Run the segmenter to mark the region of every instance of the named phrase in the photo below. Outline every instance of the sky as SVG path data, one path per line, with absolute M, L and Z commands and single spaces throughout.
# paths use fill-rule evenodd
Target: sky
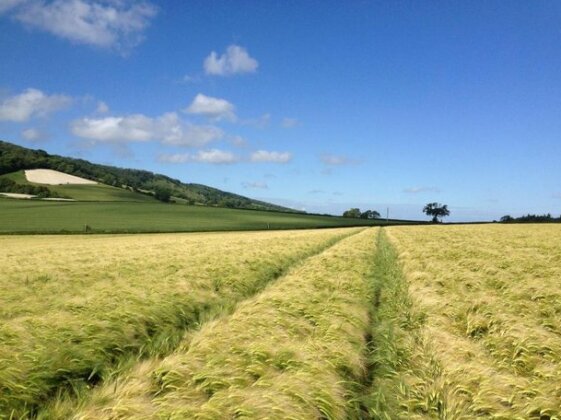
M 193 182 L 311 212 L 340 214 L 348 208 L 373 209 L 394 218 L 425 219 L 421 209 L 428 202 L 446 203 L 451 211 L 449 221 L 495 220 L 506 214 L 561 213 L 561 2 L 555 1 L 252 1 L 0 0 L 0 139 L 55 154 L 83 158 L 98 163 L 153 171 L 187 182 Z

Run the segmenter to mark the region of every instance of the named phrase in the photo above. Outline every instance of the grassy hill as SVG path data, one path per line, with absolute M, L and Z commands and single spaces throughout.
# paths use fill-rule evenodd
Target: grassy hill
M 160 203 L 156 201 L 140 203 L 120 201 L 108 202 L 58 202 L 34 200 L 23 200 L 0 198 L 0 233 L 81 233 L 86 231 L 96 233 L 177 232 L 281 229 L 320 228 L 354 226 L 368 226 L 386 224 L 386 220 L 371 220 L 266 211 L 231 209 L 223 208 Z M 390 225 L 403 222 L 390 220 Z
M 78 201 L 113 201 L 154 202 L 155 198 L 151 195 L 144 194 L 127 189 L 115 187 L 103 184 L 90 185 L 68 184 L 66 185 L 48 185 L 48 189 L 61 197 L 71 198 Z M 7 174 L 1 175 L 0 178 L 8 178 L 20 185 L 41 185 L 29 182 L 26 178 L 23 170 Z
M 42 150 L 33 150 L 2 141 L 0 141 L 0 175 L 11 174 L 27 169 L 51 169 L 88 179 L 125 191 L 121 192 L 105 189 L 103 187 L 87 189 L 83 186 L 75 188 L 52 186 L 47 186 L 48 190 L 56 194 L 69 196 L 79 200 L 103 200 L 110 199 L 144 201 L 138 194 L 133 195 L 129 194 L 130 190 L 137 191 L 152 191 L 164 190 L 179 201 L 188 204 L 246 209 L 296 212 L 295 210 L 216 189 L 208 186 L 192 183 L 185 183 L 173 178 L 143 170 L 117 168 L 112 166 L 95 164 L 82 159 L 76 159 L 50 154 Z M 12 175 L 21 180 L 22 175 Z

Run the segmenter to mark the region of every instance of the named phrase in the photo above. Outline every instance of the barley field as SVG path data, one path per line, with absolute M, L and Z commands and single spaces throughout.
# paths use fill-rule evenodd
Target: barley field
M 403 271 L 394 276 L 394 285 L 388 289 L 388 294 L 398 289 L 399 301 L 387 308 L 384 346 L 378 355 L 385 361 L 384 374 L 372 385 L 372 405 L 376 416 L 390 418 L 515 418 L 560 419 L 561 412 L 561 225 L 482 225 L 478 226 L 443 226 L 396 228 L 387 229 L 388 237 L 397 250 Z
M 366 371 L 363 355 L 369 323 L 370 293 L 370 279 L 377 230 L 372 229 L 345 239 L 288 273 L 257 296 L 242 303 L 233 314 L 206 324 L 199 330 L 187 335 L 176 351 L 164 359 L 156 358 L 144 361 L 127 374 L 98 388 L 91 398 L 71 408 L 62 403 L 52 405 L 44 417 L 93 419 L 140 418 L 206 419 L 229 418 L 344 418 L 357 412 L 356 397 Z
M 456 419 L 485 418 L 516 419 L 561 419 L 561 225 L 501 225 L 454 226 L 439 225 L 268 232 L 93 236 L 0 236 L 0 290 L 0 419 L 217 419 L 222 418 L 317 419 Z
M 195 327 L 216 315 L 233 309 L 237 302 L 254 294 L 298 262 L 321 251 L 356 230 L 335 229 L 318 231 L 100 236 L 8 236 L 0 237 L 0 291 L 0 418 L 18 418 L 35 415 L 38 408 L 58 393 L 66 392 L 79 393 L 116 373 L 133 358 L 166 354 L 181 341 L 185 329 Z

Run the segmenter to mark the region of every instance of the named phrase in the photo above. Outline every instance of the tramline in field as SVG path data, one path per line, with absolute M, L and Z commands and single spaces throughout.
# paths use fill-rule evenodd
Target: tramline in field
M 107 418 L 216 418 L 221 415 L 254 418 L 485 418 L 561 418 L 561 286 L 561 226 L 521 225 L 437 226 L 271 232 L 92 236 L 58 236 L 56 243 L 48 236 L 0 236 L 2 272 L 0 318 L 0 418 Z

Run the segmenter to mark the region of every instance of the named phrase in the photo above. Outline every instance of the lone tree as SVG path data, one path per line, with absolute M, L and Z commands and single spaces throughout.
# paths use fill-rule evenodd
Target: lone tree
M 445 217 L 449 215 L 450 211 L 448 210 L 447 205 L 443 205 L 439 203 L 435 202 L 433 203 L 429 203 L 423 208 L 423 212 L 429 216 L 432 216 L 432 223 L 439 223 L 439 218 Z

